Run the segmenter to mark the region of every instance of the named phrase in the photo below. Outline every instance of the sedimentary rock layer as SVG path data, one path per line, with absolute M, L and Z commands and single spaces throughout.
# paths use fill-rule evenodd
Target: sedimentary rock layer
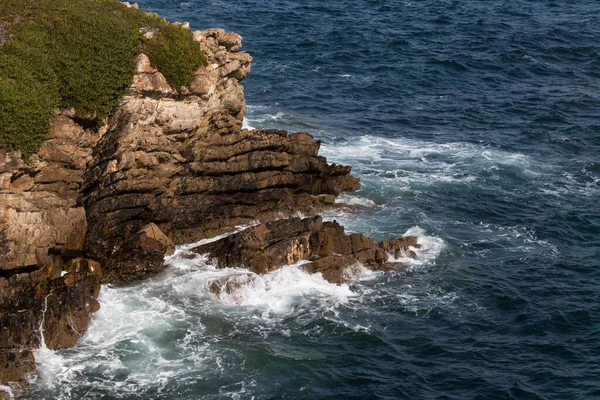
M 87 254 L 102 263 L 105 283 L 123 283 L 152 275 L 163 268 L 163 258 L 168 240 L 151 240 L 143 230 L 148 223 L 153 223 L 160 233 L 177 244 L 191 242 L 221 233 L 234 226 L 256 220 L 268 220 L 301 211 L 312 213 L 334 200 L 332 195 L 358 187 L 358 180 L 350 175 L 350 168 L 328 164 L 324 158 L 318 156 L 319 143 L 306 133 L 289 135 L 283 131 L 250 131 L 241 128 L 245 105 L 242 86 L 238 83 L 248 72 L 251 59 L 247 54 L 235 52 L 241 47 L 239 36 L 219 30 L 211 30 L 194 34 L 209 59 L 209 65 L 198 70 L 194 81 L 186 94 L 174 95 L 174 91 L 143 55 L 139 57 L 134 89 L 123 101 L 93 153 L 93 158 L 84 177 L 83 201 L 86 209 L 88 225 L 85 242 Z

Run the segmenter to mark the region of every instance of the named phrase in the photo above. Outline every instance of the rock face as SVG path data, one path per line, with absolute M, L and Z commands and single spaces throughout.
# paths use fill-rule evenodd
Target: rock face
M 241 36 L 221 29 L 194 32 L 194 39 L 206 54 L 209 64 L 199 68 L 190 87 L 174 90 L 144 54 L 138 56 L 135 76 L 129 93 L 102 127 L 94 129 L 73 111 L 62 111 L 55 116 L 51 134 L 38 153 L 26 164 L 17 151 L 0 150 L 0 382 L 22 382 L 34 369 L 33 350 L 44 345 L 50 348 L 72 347 L 86 330 L 90 315 L 99 308 L 97 300 L 101 282 L 126 283 L 154 275 L 162 270 L 164 256 L 173 252 L 174 244 L 194 241 L 230 230 L 233 226 L 257 220 L 268 221 L 301 211 L 310 216 L 333 203 L 339 192 L 358 188 L 358 180 L 350 175 L 350 168 L 328 164 L 324 158 L 318 156 L 319 143 L 306 133 L 289 135 L 282 131 L 249 131 L 241 128 L 246 106 L 240 82 L 248 73 L 252 58 L 241 51 Z
M 421 248 L 414 236 L 401 238 L 376 244 L 372 239 L 360 234 L 346 234 L 343 227 L 336 222 L 323 222 L 321 216 L 312 218 L 293 218 L 278 220 L 255 226 L 213 242 L 196 247 L 192 251 L 202 254 L 208 254 L 216 260 L 219 267 L 236 267 L 243 266 L 255 273 L 262 274 L 276 270 L 283 266 L 305 260 L 310 261 L 302 267 L 310 273 L 322 273 L 323 277 L 333 283 L 341 283 L 344 277 L 344 269 L 358 263 L 370 269 L 383 271 L 401 267 L 400 262 L 388 262 L 391 253 L 396 258 L 415 255 L 411 248 Z
M 83 240 L 87 226 L 85 210 L 78 202 L 79 195 L 83 182 L 83 176 L 87 163 L 91 158 L 92 149 L 104 133 L 104 129 L 97 130 L 83 129 L 71 112 L 62 112 L 55 117 L 49 139 L 45 142 L 29 164 L 25 164 L 17 151 L 0 150 L 0 228 L 0 269 L 5 270 L 17 269 L 25 266 L 42 265 L 50 261 L 47 249 L 58 246 L 73 250 L 83 250 Z
M 246 107 L 242 87 L 238 82 L 248 74 L 251 56 L 237 52 L 242 45 L 239 35 L 215 29 L 193 34 L 209 59 L 209 65 L 198 70 L 188 94 L 175 96 L 160 73 L 150 66 L 146 56 L 139 56 L 134 88 L 117 110 L 106 132 L 93 151 L 93 159 L 84 177 L 83 199 L 87 213 L 88 228 L 85 238 L 85 249 L 91 257 L 101 262 L 104 272 L 103 282 L 124 283 L 152 275 L 162 269 L 165 250 L 157 243 L 149 243 L 141 231 L 146 224 L 151 223 L 176 244 L 192 242 L 224 232 L 235 226 L 257 220 L 269 220 L 302 211 L 312 215 L 332 198 L 326 196 L 358 188 L 358 180 L 350 175 L 350 167 L 329 165 L 324 158 L 318 156 L 319 143 L 306 133 L 289 135 L 283 131 L 251 131 L 240 128 Z
M 100 268 L 98 264 L 84 258 L 67 259 L 62 255 L 51 255 L 52 262 L 39 267 L 22 268 L 9 270 L 0 270 L 0 339 L 0 382 L 23 382 L 26 376 L 34 370 L 33 350 L 44 345 L 52 349 L 72 347 L 86 330 L 88 325 L 90 314 L 98 310 L 99 306 L 97 299 L 100 288 Z
M 99 277 L 100 271 L 98 263 L 93 271 L 83 267 L 89 262 L 84 257 L 76 261 L 62 256 L 70 253 L 83 254 L 83 241 L 87 225 L 85 210 L 77 201 L 82 187 L 84 170 L 91 157 L 92 148 L 105 131 L 85 129 L 71 112 L 65 111 L 55 117 L 49 139 L 45 142 L 36 156 L 26 165 L 16 151 L 0 150 L 0 382 L 22 382 L 35 368 L 32 350 L 44 344 L 51 348 L 71 347 L 86 329 L 90 313 L 98 308 Z M 41 340 L 43 330 L 46 334 L 45 344 Z

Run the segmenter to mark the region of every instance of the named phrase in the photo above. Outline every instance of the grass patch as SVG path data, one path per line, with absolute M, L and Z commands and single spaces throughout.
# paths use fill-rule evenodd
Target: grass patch
M 112 112 L 131 84 L 137 55 L 142 51 L 148 55 L 152 64 L 159 69 L 174 88 L 178 89 L 191 83 L 195 69 L 206 62 L 206 58 L 192 38 L 192 32 L 151 14 L 123 6 L 116 0 L 1 0 L 0 5 L 0 145 L 21 150 L 25 157 L 35 153 L 47 135 L 56 108 L 73 108 L 82 117 L 96 122 Z M 148 40 L 143 38 L 140 28 L 151 28 L 158 32 L 155 38 Z

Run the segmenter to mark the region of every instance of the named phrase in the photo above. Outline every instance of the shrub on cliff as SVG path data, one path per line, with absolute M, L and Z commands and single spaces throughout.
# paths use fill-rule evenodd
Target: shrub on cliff
M 172 24 L 154 14 L 148 14 L 133 8 L 127 8 L 115 0 L 3 0 L 0 4 L 0 145 L 20 149 L 26 157 L 35 152 L 49 131 L 52 116 L 57 108 L 74 108 L 80 116 L 95 121 L 109 114 L 117 105 L 120 98 L 132 83 L 136 56 L 141 51 L 146 52 L 154 66 L 163 72 L 169 83 L 177 89 L 192 82 L 194 70 L 207 60 L 193 40 L 191 31 Z M 144 40 L 139 28 L 149 28 L 158 32 L 153 40 Z
M 192 82 L 195 71 L 199 65 L 208 63 L 206 57 L 200 50 L 198 46 L 192 39 L 193 35 L 189 29 L 185 29 L 180 26 L 172 24 L 160 24 L 157 37 L 150 40 L 145 40 L 143 44 L 143 51 L 149 58 L 153 66 L 157 68 L 165 77 L 171 86 L 178 90 L 183 86 L 187 86 Z

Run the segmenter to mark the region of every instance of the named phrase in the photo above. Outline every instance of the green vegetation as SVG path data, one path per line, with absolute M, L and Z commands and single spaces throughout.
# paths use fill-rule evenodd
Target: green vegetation
M 192 32 L 188 29 L 184 29 L 176 25 L 171 24 L 163 27 L 155 39 L 144 41 L 144 53 L 147 54 L 153 66 L 157 68 L 165 77 L 171 86 L 178 89 L 182 86 L 188 86 L 192 81 L 194 76 L 194 72 L 200 64 L 207 64 L 206 56 L 200 51 L 197 44 L 192 41 Z
M 1 0 L 0 5 L 0 145 L 18 149 L 26 156 L 36 152 L 49 130 L 53 113 L 59 108 L 74 108 L 81 117 L 97 122 L 111 112 L 131 84 L 137 54 L 144 52 L 149 56 L 151 63 L 163 73 L 170 84 L 177 89 L 191 83 L 194 70 L 207 60 L 193 40 L 191 31 L 170 23 L 154 14 L 148 14 L 122 5 L 116 0 Z M 159 32 L 152 40 L 143 38 L 140 27 Z

